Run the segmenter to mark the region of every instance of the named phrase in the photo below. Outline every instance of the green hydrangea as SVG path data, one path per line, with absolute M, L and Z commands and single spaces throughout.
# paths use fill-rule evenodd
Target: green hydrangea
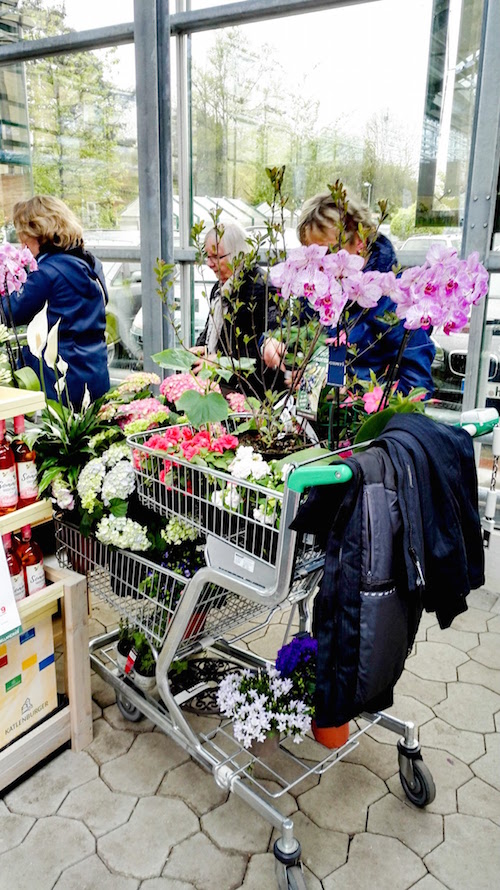
M 105 466 L 103 462 L 100 458 L 93 458 L 84 466 L 79 476 L 77 484 L 77 490 L 81 501 L 82 507 L 91 514 L 99 502 L 97 496 L 100 492 L 102 483 L 105 473 Z

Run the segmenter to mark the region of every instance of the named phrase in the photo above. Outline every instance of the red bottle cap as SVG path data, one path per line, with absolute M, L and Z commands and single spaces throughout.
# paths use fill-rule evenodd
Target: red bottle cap
M 25 420 L 24 415 L 15 416 L 13 421 L 15 434 L 20 434 L 25 432 Z
M 23 538 L 30 538 L 31 536 L 31 525 L 27 524 L 21 528 L 21 534 Z
M 12 537 L 11 533 L 6 533 L 2 535 L 2 541 L 6 549 L 10 549 L 12 545 Z

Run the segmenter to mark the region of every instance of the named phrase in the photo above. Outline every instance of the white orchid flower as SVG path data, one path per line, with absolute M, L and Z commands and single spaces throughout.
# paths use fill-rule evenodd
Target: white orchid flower
M 58 379 L 54 381 L 54 388 L 59 397 L 60 396 L 61 396 L 64 391 L 65 384 L 66 380 L 66 375 L 62 376 Z
M 53 369 L 56 364 L 58 356 L 58 331 L 61 320 L 60 317 L 50 330 L 47 337 L 47 343 L 44 355 L 45 362 L 49 368 Z
M 91 403 L 91 397 L 88 388 L 87 384 L 85 384 L 84 393 L 81 406 L 81 414 L 85 413 L 88 409 Z
M 27 327 L 27 340 L 29 348 L 32 354 L 38 358 L 40 358 L 47 342 L 48 332 L 48 324 L 47 313 L 48 305 L 46 302 L 44 306 L 34 317 Z
M 60 356 L 59 357 L 56 363 L 56 365 L 57 369 L 61 375 L 65 376 L 69 367 L 67 362 Z

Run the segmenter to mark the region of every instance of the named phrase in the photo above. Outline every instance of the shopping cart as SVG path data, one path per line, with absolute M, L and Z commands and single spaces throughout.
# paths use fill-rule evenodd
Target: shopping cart
M 179 689 L 173 680 L 175 664 L 202 654 L 215 660 L 221 675 L 211 674 L 209 686 L 235 665 L 255 670 L 264 668 L 269 662 L 237 645 L 247 636 L 268 623 L 276 610 L 291 609 L 285 639 L 297 614 L 299 631 L 310 630 L 309 605 L 322 577 L 324 555 L 311 535 L 301 536 L 289 529 L 306 490 L 312 485 L 341 484 L 351 479 L 351 471 L 334 452 L 322 452 L 300 464 L 290 459 L 283 492 L 235 479 L 228 474 L 175 458 L 175 467 L 164 453 L 147 447 L 148 433 L 130 436 L 140 501 L 165 516 L 180 516 L 206 534 L 206 565 L 188 580 L 134 553 L 111 549 L 94 540 L 89 548 L 78 529 L 57 518 L 56 533 L 60 562 L 78 567 L 83 553 L 90 595 L 103 599 L 147 636 L 156 656 L 156 694 L 140 691 L 132 675 L 125 675 L 116 662 L 117 631 L 94 638 L 90 644 L 92 668 L 115 688 L 119 710 L 131 721 L 147 716 L 214 776 L 217 785 L 240 796 L 282 833 L 274 845 L 278 890 L 305 890 L 300 845 L 293 832 L 293 821 L 279 812 L 278 799 L 307 778 L 319 777 L 358 746 L 360 737 L 375 724 L 396 733 L 400 779 L 408 799 L 421 808 L 434 799 L 436 787 L 422 757 L 413 724 L 385 713 L 361 714 L 345 746 L 331 750 L 315 744 L 316 760 L 304 762 L 295 754 L 296 746 L 285 739 L 280 745 L 280 756 L 270 762 L 257 759 L 234 739 L 229 722 L 221 722 L 212 732 L 195 732 L 185 708 L 204 688 L 205 681 L 197 675 L 192 684 Z

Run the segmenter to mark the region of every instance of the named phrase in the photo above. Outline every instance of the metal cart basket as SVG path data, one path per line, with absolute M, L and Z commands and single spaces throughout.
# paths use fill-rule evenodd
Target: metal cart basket
M 111 549 L 92 539 L 83 540 L 78 529 L 57 518 L 56 531 L 59 561 L 86 572 L 90 594 L 104 599 L 148 637 L 156 656 L 156 689 L 150 693 L 139 690 L 132 674 L 126 676 L 116 663 L 117 630 L 90 641 L 92 667 L 116 690 L 118 707 L 131 721 L 146 715 L 213 775 L 217 784 L 243 798 L 282 833 L 274 845 L 278 888 L 305 888 L 299 843 L 293 834 L 293 821 L 279 812 L 276 800 L 307 777 L 322 775 L 358 745 L 360 736 L 376 723 L 398 734 L 399 775 L 408 798 L 419 806 L 425 806 L 435 795 L 433 779 L 422 761 L 412 722 L 405 722 L 383 713 L 361 715 L 345 746 L 331 750 L 309 740 L 307 763 L 296 755 L 297 746 L 287 739 L 281 742 L 279 755 L 269 763 L 258 760 L 235 740 L 227 721 L 208 734 L 193 730 L 184 707 L 199 693 L 204 682 L 199 680 L 190 688 L 177 689 L 172 680 L 174 662 L 203 653 L 213 658 L 222 671 L 239 666 L 258 670 L 269 663 L 237 644 L 269 620 L 276 609 L 297 610 L 300 631 L 309 629 L 308 605 L 321 579 L 325 557 L 312 536 L 301 537 L 289 529 L 307 486 L 347 482 L 352 472 L 333 454 L 325 453 L 301 466 L 288 466 L 283 493 L 274 491 L 207 467 L 197 466 L 146 446 L 149 433 L 129 437 L 141 501 L 166 517 L 177 515 L 190 522 L 207 536 L 205 554 L 206 564 L 188 580 L 134 553 Z

